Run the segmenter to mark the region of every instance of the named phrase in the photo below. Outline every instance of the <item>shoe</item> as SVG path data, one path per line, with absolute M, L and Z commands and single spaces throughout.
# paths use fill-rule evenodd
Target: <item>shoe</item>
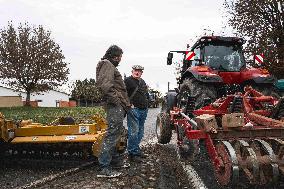
M 98 178 L 114 178 L 118 177 L 123 173 L 115 171 L 108 167 L 106 168 L 102 168 L 101 170 L 97 175 Z
M 129 161 L 133 162 L 140 163 L 143 161 L 140 156 L 134 155 L 129 155 Z
M 122 168 L 126 168 L 130 167 L 130 163 L 123 161 L 113 161 L 115 162 L 111 162 L 111 166 L 116 169 Z

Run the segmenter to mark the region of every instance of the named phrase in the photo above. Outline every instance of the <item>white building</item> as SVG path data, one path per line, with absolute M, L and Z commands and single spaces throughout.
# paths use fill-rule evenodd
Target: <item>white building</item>
M 32 101 L 37 101 L 39 107 L 54 107 L 58 106 L 58 102 L 61 101 L 69 101 L 69 95 L 66 93 L 53 90 L 49 90 L 51 91 L 42 92 L 39 94 L 32 93 L 30 99 Z M 24 101 L 26 100 L 26 94 L 25 92 L 15 91 L 11 89 L 6 87 L 0 86 L 0 97 L 4 97 L 21 96 L 23 102 Z

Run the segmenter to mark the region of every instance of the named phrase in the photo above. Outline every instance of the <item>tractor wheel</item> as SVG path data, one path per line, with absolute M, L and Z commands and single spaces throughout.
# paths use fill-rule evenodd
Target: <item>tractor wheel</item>
M 264 85 L 260 84 L 253 84 L 251 85 L 252 87 L 253 88 L 260 92 L 264 95 L 267 96 L 271 96 L 278 99 L 281 97 L 280 93 L 274 86 L 270 85 L 262 84 Z
M 188 98 L 190 96 L 192 96 L 196 98 L 195 107 L 195 109 L 198 109 L 204 106 L 205 105 L 205 101 L 206 99 L 210 99 L 212 103 L 217 97 L 217 93 L 216 89 L 212 84 L 208 84 L 200 82 L 193 78 L 189 78 L 184 80 L 180 87 L 180 94 L 178 98 L 178 106 L 183 109 L 185 109 L 187 104 Z
M 164 112 L 158 114 L 156 122 L 156 135 L 159 143 L 164 144 L 166 144 L 170 142 L 172 135 L 172 128 L 170 122 L 170 117 L 168 113 Z
M 163 100 L 161 104 L 161 112 L 167 112 L 167 108 L 168 110 L 166 99 L 163 99 Z
M 170 112 L 170 110 L 174 109 L 172 108 L 176 106 L 176 100 L 177 102 L 176 96 L 176 92 L 168 92 L 166 96 L 164 98 L 162 102 L 162 105 L 161 112 L 165 112 L 169 114 Z

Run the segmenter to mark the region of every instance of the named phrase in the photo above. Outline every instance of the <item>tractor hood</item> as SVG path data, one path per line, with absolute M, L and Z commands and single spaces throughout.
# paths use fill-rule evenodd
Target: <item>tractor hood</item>
M 202 82 L 209 82 L 216 83 L 223 82 L 222 78 L 218 75 L 218 72 L 214 70 L 207 66 L 203 65 L 201 66 L 196 66 L 188 68 L 186 72 L 190 73 L 198 80 Z

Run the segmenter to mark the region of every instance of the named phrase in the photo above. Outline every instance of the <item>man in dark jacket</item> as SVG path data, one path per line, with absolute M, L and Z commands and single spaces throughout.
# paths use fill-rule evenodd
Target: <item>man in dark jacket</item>
M 132 108 L 128 112 L 127 116 L 128 136 L 128 143 L 127 148 L 130 162 L 131 161 L 142 162 L 141 157 L 145 157 L 141 150 L 139 146 L 142 139 L 144 135 L 144 124 L 147 116 L 148 110 L 148 90 L 147 86 L 145 82 L 141 77 L 144 69 L 141 65 L 134 65 L 132 68 L 132 75 L 124 80 L 127 89 L 128 95 L 130 99 L 130 103 L 132 104 Z
M 102 93 L 104 100 L 106 103 L 107 120 L 108 126 L 101 148 L 101 152 L 98 158 L 101 170 L 97 177 L 118 177 L 121 173 L 111 169 L 111 163 L 118 165 L 122 163 L 116 150 L 116 145 L 122 132 L 124 128 L 123 123 L 124 116 L 126 112 L 131 106 L 128 98 L 126 88 L 123 80 L 120 73 L 117 68 L 116 68 L 121 60 L 123 52 L 121 48 L 113 44 L 106 52 L 104 56 L 97 66 L 96 71 L 96 78 L 97 84 Z

